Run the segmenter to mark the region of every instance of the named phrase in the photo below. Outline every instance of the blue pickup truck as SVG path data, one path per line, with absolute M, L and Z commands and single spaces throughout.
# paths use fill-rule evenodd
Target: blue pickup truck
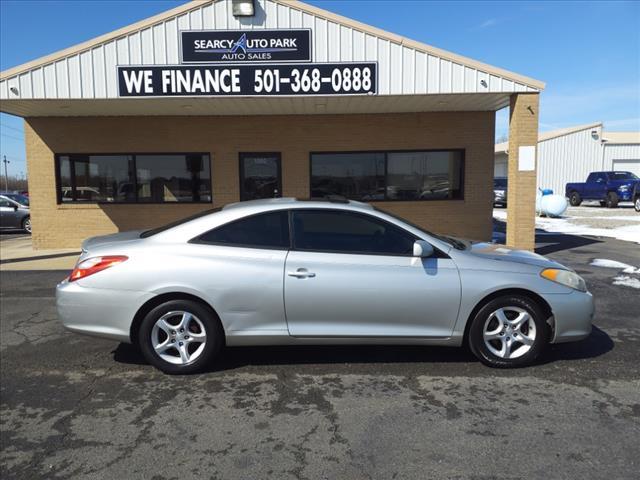
M 620 201 L 634 201 L 633 196 L 636 185 L 640 180 L 637 176 L 630 172 L 622 171 L 606 171 L 602 172 L 593 172 L 589 174 L 586 182 L 582 183 L 567 183 L 565 189 L 565 194 L 569 199 L 569 203 L 573 206 L 579 206 L 583 200 L 595 200 L 600 201 L 600 204 L 609 208 L 615 208 Z

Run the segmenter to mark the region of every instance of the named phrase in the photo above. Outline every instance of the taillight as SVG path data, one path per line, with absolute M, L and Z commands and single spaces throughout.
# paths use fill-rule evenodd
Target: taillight
M 77 264 L 69 277 L 69 282 L 81 279 L 106 269 L 121 263 L 127 260 L 128 256 L 101 256 L 99 257 L 94 257 L 84 260 Z

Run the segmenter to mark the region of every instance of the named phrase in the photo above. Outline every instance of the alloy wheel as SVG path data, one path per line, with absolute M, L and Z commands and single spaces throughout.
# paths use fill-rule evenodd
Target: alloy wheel
M 170 363 L 178 365 L 185 365 L 193 362 L 203 353 L 207 338 L 206 330 L 203 323 L 198 317 L 187 311 L 170 311 L 161 316 L 155 323 L 151 331 L 151 345 L 160 358 Z
M 536 325 L 531 315 L 525 310 L 519 307 L 513 306 L 509 306 L 499 308 L 488 316 L 483 328 L 483 336 L 484 342 L 489 351 L 498 357 L 504 359 L 512 359 L 520 357 L 524 355 L 531 350 L 536 338 Z
M 30 219 L 26 219 L 24 222 L 23 226 L 25 231 L 28 233 L 32 233 L 31 225 L 31 221 Z

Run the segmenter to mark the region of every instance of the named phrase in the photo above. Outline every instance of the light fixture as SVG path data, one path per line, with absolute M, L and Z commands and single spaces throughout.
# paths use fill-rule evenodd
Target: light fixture
M 594 140 L 597 140 L 599 136 L 598 134 L 598 130 L 595 129 L 591 131 L 591 135 Z
M 10 92 L 17 96 L 18 94 L 19 96 L 19 92 L 17 88 L 12 86 L 12 87 L 9 88 Z
M 238 17 L 244 16 L 242 17 L 254 16 L 255 13 L 253 0 L 232 0 L 232 10 L 233 16 Z

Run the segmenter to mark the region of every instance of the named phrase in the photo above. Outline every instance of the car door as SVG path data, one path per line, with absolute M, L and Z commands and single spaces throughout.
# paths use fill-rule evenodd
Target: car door
M 4 197 L 0 197 L 0 228 L 17 228 L 19 227 L 17 207 L 17 204 Z
M 600 200 L 604 199 L 606 192 L 606 188 L 607 178 L 606 174 L 602 173 L 594 173 L 591 181 L 588 181 L 585 187 L 585 192 L 586 194 L 582 197 L 585 199 Z
M 267 332 L 286 335 L 287 329 L 285 318 L 283 295 L 283 274 L 286 257 L 290 247 L 288 210 L 276 210 L 248 216 L 222 225 L 190 241 L 190 257 L 198 259 L 194 278 L 202 280 L 202 287 L 207 298 L 215 307 L 223 322 L 227 335 L 247 334 L 251 332 Z
M 451 334 L 459 309 L 461 290 L 457 267 L 451 259 L 439 251 L 431 258 L 419 258 L 412 255 L 415 236 L 401 228 L 371 215 L 342 210 L 320 209 L 292 210 L 293 249 L 287 257 L 285 268 L 285 307 L 289 332 L 295 337 L 445 337 Z

